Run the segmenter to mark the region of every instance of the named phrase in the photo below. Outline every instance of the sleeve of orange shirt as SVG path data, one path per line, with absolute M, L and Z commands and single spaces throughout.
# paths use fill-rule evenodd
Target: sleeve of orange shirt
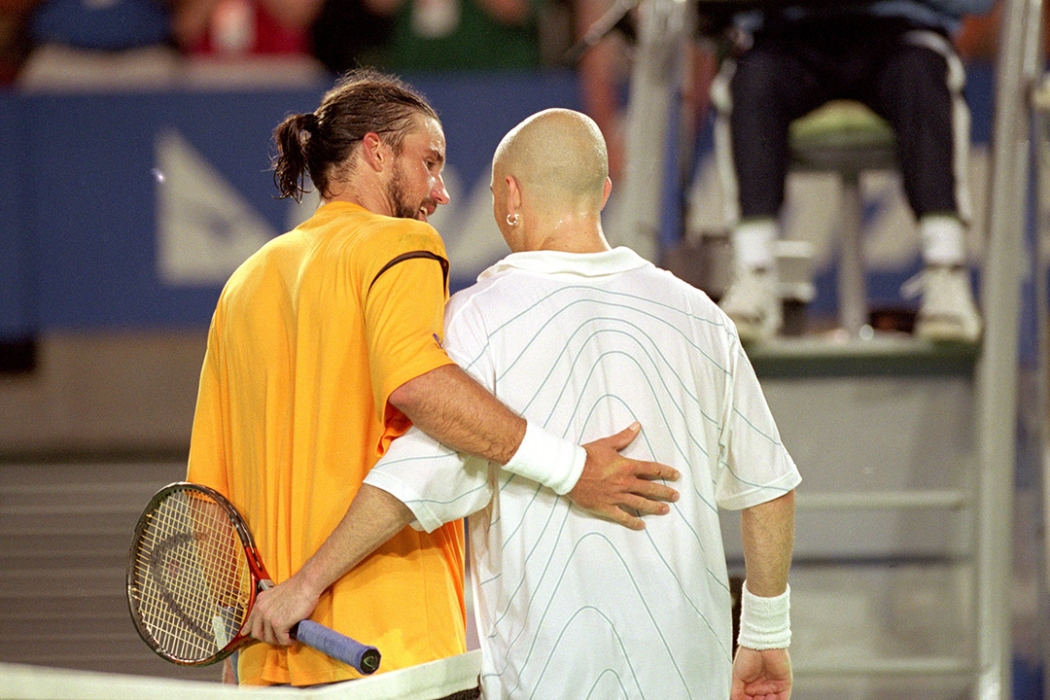
M 372 388 L 377 416 L 388 424 L 396 423 L 399 430 L 407 429 L 407 421 L 394 409 L 388 410 L 388 398 L 394 390 L 409 380 L 452 362 L 442 348 L 444 307 L 448 295 L 447 278 L 448 263 L 441 240 L 433 229 L 417 222 L 406 221 L 396 231 L 373 237 L 362 252 L 366 253 L 361 281 Z
M 209 332 L 207 348 L 200 378 L 196 407 L 193 422 L 187 472 L 187 481 L 212 487 L 224 494 L 229 494 L 227 479 L 224 419 L 220 350 L 218 339 L 221 313 L 217 310 L 212 320 Z

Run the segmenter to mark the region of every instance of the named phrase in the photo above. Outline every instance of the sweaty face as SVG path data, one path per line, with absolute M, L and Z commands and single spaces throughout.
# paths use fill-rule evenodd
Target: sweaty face
M 438 205 L 448 203 L 449 199 L 441 175 L 445 160 L 445 140 L 440 124 L 431 117 L 421 117 L 419 127 L 405 136 L 400 152 L 395 158 L 390 179 L 387 186 L 387 193 L 394 217 L 413 218 L 424 221 L 433 214 Z

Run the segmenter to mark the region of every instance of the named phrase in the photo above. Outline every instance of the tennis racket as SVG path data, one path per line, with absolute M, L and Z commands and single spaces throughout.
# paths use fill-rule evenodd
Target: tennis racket
M 149 647 L 162 658 L 180 665 L 200 666 L 219 662 L 242 646 L 256 640 L 241 632 L 260 590 L 273 586 L 260 558 L 247 525 L 230 501 L 211 488 L 179 481 L 158 491 L 140 516 L 128 556 L 127 591 L 130 613 L 139 634 Z M 308 619 L 293 627 L 290 634 L 299 641 L 350 665 L 363 674 L 371 674 L 379 668 L 380 654 L 376 647 L 367 646 Z

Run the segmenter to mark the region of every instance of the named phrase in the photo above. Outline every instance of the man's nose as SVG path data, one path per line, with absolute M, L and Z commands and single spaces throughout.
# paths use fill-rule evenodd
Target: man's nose
M 449 195 L 447 191 L 442 177 L 438 176 L 436 180 L 435 187 L 431 190 L 432 198 L 439 204 L 448 204 L 450 200 Z

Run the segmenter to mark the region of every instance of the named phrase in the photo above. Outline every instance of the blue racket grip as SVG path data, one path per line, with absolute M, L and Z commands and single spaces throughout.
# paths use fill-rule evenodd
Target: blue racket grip
M 310 620 L 303 620 L 291 628 L 291 635 L 300 642 L 352 666 L 359 672 L 366 675 L 374 673 L 379 667 L 381 656 L 377 648 L 366 645 Z

